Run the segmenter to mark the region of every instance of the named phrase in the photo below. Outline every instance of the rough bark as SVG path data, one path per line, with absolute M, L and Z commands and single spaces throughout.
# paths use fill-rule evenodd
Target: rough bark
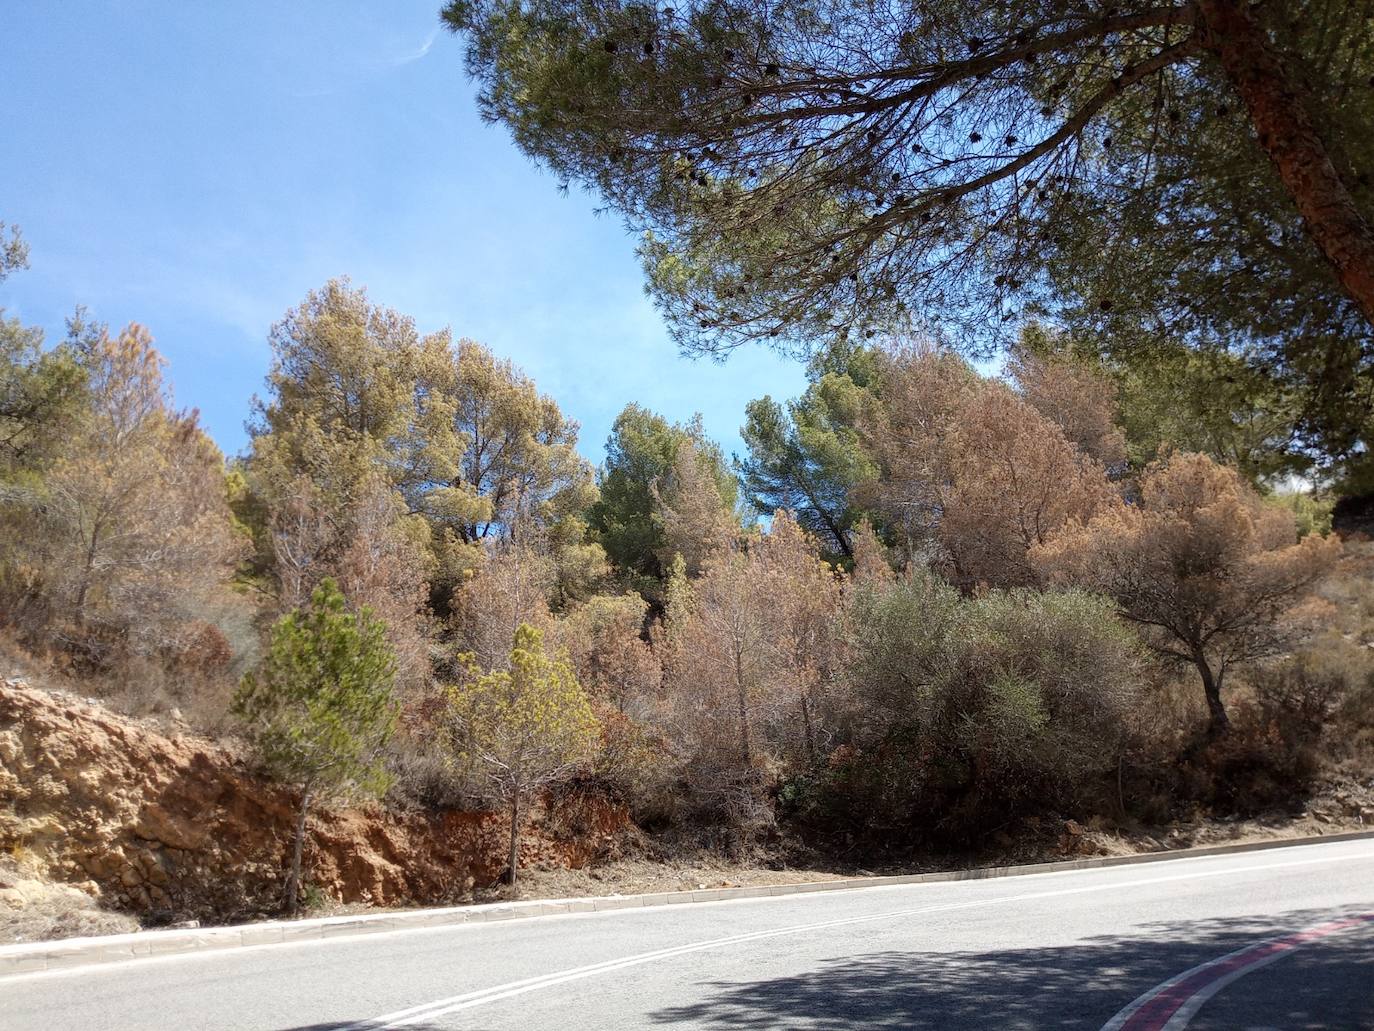
M 1374 229 L 1361 213 L 1334 163 L 1329 145 L 1323 140 L 1304 101 L 1304 91 L 1246 0 L 1200 0 L 1198 31 L 1201 44 L 1217 58 L 1246 107 L 1261 144 L 1294 201 L 1313 241 L 1333 268 L 1344 289 L 1374 325 Z
M 303 791 L 296 821 L 290 867 L 286 886 L 284 907 L 287 913 L 291 914 L 296 912 L 298 905 L 299 888 L 306 820 L 311 796 L 309 789 Z
M 1230 721 L 1221 697 L 1221 677 L 1214 672 L 1205 657 L 1198 655 L 1194 660 L 1202 680 L 1209 713 L 1208 736 L 1214 738 L 1224 735 L 1230 729 Z
M 513 893 L 516 885 L 519 853 L 519 828 L 520 806 L 520 794 L 518 790 L 512 795 L 511 804 L 509 852 L 509 883 Z

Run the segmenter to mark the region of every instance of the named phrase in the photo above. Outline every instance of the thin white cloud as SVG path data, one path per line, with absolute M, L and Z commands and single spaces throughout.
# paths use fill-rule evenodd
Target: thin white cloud
M 336 94 L 376 75 L 390 72 L 421 60 L 429 54 L 438 39 L 441 29 L 435 26 L 418 47 L 393 56 L 373 57 L 359 61 L 350 68 L 332 68 L 332 75 L 341 77 L 344 81 L 334 81 L 318 86 L 293 89 L 288 92 L 294 99 L 316 99 Z
M 440 29 L 435 26 L 418 49 L 401 55 L 384 62 L 384 66 L 388 68 L 398 68 L 422 59 L 429 53 L 438 37 Z

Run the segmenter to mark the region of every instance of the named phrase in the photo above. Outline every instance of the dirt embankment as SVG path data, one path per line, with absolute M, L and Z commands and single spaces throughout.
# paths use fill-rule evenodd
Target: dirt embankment
M 259 777 L 244 758 L 223 745 L 189 735 L 172 736 L 79 699 L 35 689 L 18 680 L 0 681 L 0 852 L 46 879 L 77 886 L 109 907 L 136 915 L 148 923 L 196 918 L 215 922 L 275 910 L 280 898 L 285 854 L 291 835 L 294 794 Z M 331 901 L 388 906 L 457 901 L 501 876 L 508 823 L 489 811 L 397 812 L 377 807 L 316 812 L 305 857 L 307 880 Z M 581 796 L 560 802 L 555 810 L 537 809 L 523 845 L 522 864 L 577 869 L 609 851 L 630 825 L 627 816 L 598 797 Z M 0 904 L 18 907 L 23 901 L 14 890 Z
M 16 680 L 0 680 L 0 941 L 119 931 L 133 926 L 125 913 L 148 925 L 191 919 L 218 923 L 276 911 L 294 815 L 294 793 L 264 779 L 231 747 L 188 734 L 172 735 L 71 695 L 41 691 Z M 522 896 L 554 897 L 763 884 L 879 873 L 908 873 L 959 866 L 1028 863 L 1074 855 L 1118 855 L 1229 842 L 1246 842 L 1374 827 L 1374 778 L 1338 776 L 1321 784 L 1302 811 L 1242 820 L 1194 819 L 1165 827 L 1126 829 L 1030 817 L 975 856 L 916 854 L 869 859 L 869 866 L 796 847 L 733 860 L 682 845 L 659 847 L 638 837 L 625 813 L 593 795 L 578 795 L 535 811 L 522 845 Z M 323 911 L 443 903 L 496 897 L 493 886 L 504 870 L 508 825 L 500 814 L 467 811 L 405 812 L 374 807 L 315 812 L 305 856 L 306 879 L 320 891 Z

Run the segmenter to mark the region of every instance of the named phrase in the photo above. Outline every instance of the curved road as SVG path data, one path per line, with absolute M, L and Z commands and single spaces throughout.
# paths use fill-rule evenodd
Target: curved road
M 0 979 L 0 1026 L 7 1031 L 125 1031 L 153 1029 L 507 1029 L 511 1031 L 639 1029 L 670 1026 L 709 1029 L 971 1028 L 1218 1029 L 1374 1028 L 1374 841 L 1365 840 L 1105 869 L 538 918 L 181 955 Z

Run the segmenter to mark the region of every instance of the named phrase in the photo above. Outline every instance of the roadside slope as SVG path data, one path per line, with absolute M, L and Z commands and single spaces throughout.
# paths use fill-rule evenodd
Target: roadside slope
M 167 736 L 147 725 L 70 696 L 51 694 L 11 679 L 0 683 L 0 852 L 21 856 L 49 880 L 75 885 L 112 908 L 153 920 L 240 918 L 275 910 L 293 815 L 292 793 L 259 777 L 245 760 L 224 745 L 189 735 Z M 447 810 L 428 814 L 373 808 L 322 811 L 312 816 L 306 859 L 307 879 L 336 901 L 378 905 L 431 904 L 457 898 L 496 879 L 504 868 L 503 818 L 494 813 Z M 571 811 L 537 814 L 524 849 L 531 862 L 569 866 L 584 865 L 628 825 L 624 815 L 597 798 L 575 798 L 565 804 Z

